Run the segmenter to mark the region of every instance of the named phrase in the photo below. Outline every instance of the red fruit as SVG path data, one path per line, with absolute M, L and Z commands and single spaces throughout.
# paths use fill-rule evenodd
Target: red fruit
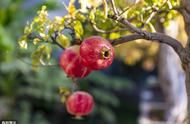
M 81 91 L 76 91 L 78 92 L 75 92 L 68 97 L 66 101 L 66 108 L 69 114 L 70 113 L 72 115 L 76 115 L 74 116 L 79 117 L 87 115 L 92 112 L 94 106 L 94 102 L 93 98 L 89 93 Z
M 82 60 L 79 54 L 79 46 L 77 45 L 73 45 L 75 46 L 72 46 L 64 50 L 60 57 L 60 59 L 59 63 L 62 69 L 64 69 L 65 73 L 70 77 L 74 77 L 81 78 L 87 76 L 91 71 L 92 70 L 88 68 L 82 64 Z
M 80 54 L 84 65 L 85 65 L 90 68 L 95 70 L 104 69 L 108 67 L 112 64 L 114 56 L 114 49 L 110 43 L 110 42 L 103 38 L 99 36 L 94 36 L 84 39 L 80 47 Z

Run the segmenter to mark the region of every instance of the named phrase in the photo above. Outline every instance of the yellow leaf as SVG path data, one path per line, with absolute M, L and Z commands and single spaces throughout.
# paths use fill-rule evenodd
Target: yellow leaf
M 111 33 L 109 37 L 111 38 L 109 39 L 116 39 L 120 37 L 120 33 Z
M 74 5 L 74 0 L 71 0 L 69 4 L 68 9 L 69 14 L 73 17 L 76 11 L 76 9 Z
M 59 93 L 65 96 L 68 96 L 71 92 L 68 88 L 61 86 L 63 87 L 59 87 Z
M 35 45 L 40 42 L 40 39 L 39 38 L 35 38 L 33 41 L 34 46 Z
M 65 96 L 61 96 L 61 100 L 60 98 L 61 103 L 65 103 L 66 99 L 66 97 Z
M 19 42 L 19 44 L 21 47 L 22 48 L 27 49 L 27 45 L 26 40 L 23 40 Z
M 70 42 L 69 38 L 62 34 L 59 34 L 56 40 L 57 40 L 57 41 L 62 47 L 67 48 L 69 45 L 70 47 Z
M 84 32 L 82 24 L 80 21 L 74 21 L 73 24 L 74 29 L 76 34 L 76 38 L 81 39 L 81 35 L 82 36 Z
M 26 49 L 27 49 L 27 37 L 26 36 L 22 36 L 19 40 L 18 42 L 21 48 Z

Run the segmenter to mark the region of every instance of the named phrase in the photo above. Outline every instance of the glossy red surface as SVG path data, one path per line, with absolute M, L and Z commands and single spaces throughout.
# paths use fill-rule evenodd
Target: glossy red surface
M 112 64 L 114 57 L 114 49 L 111 44 L 107 40 L 102 38 L 103 37 L 97 36 L 93 36 L 85 39 L 84 40 L 81 45 L 80 48 L 80 54 L 84 65 L 85 65 L 90 68 L 94 70 L 104 69 L 108 67 Z

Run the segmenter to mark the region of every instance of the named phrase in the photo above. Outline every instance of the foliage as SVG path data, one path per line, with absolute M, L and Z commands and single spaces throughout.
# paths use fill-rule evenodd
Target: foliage
M 5 109 L 4 117 L 0 117 L 6 119 L 11 118 L 15 118 L 19 123 L 24 124 L 34 123 L 39 124 L 47 124 L 56 122 L 52 118 L 48 119 L 47 115 L 42 111 L 54 110 L 58 107 L 60 109 L 55 112 L 64 111 L 63 104 L 59 101 L 62 97 L 58 94 L 58 90 L 60 86 L 68 87 L 72 88 L 71 80 L 67 78 L 63 71 L 56 66 L 57 62 L 57 58 L 59 49 L 55 46 L 45 41 L 41 41 L 41 38 L 37 38 L 32 40 L 28 39 L 27 44 L 20 44 L 23 48 L 27 48 L 27 50 L 22 49 L 18 49 L 17 43 L 15 42 L 18 37 L 21 33 L 23 29 L 26 34 L 30 32 L 31 28 L 35 28 L 36 32 L 31 32 L 34 33 L 39 34 L 40 37 L 45 38 L 43 34 L 44 28 L 42 25 L 41 29 L 37 26 L 45 20 L 49 23 L 52 30 L 57 28 L 61 28 L 60 25 L 60 17 L 56 17 L 53 21 L 46 18 L 45 15 L 46 15 L 45 8 L 41 11 L 38 12 L 38 17 L 35 18 L 35 22 L 33 25 L 28 23 L 24 29 L 22 23 L 24 23 L 28 14 L 33 15 L 37 7 L 38 6 L 32 7 L 24 11 L 21 11 L 22 2 L 18 0 L 18 3 L 14 1 L 10 2 L 10 1 L 3 0 L 1 5 L 6 4 L 5 8 L 1 8 L 0 13 L 4 15 L 10 15 L 8 16 L 3 16 L 7 21 L 1 21 L 0 25 L 0 52 L 1 56 L 0 63 L 1 61 L 0 70 L 0 90 L 1 98 L 0 98 L 2 102 L 8 102 L 8 104 L 2 104 L 1 107 Z M 115 118 L 114 112 L 105 104 L 116 106 L 118 106 L 120 101 L 110 90 L 118 89 L 125 83 L 119 83 L 115 84 L 114 82 L 109 84 L 98 82 L 92 79 L 91 78 L 95 76 L 102 76 L 106 78 L 109 83 L 113 81 L 101 73 L 93 73 L 90 78 L 79 81 L 85 86 L 80 87 L 84 90 L 89 90 L 95 97 L 96 101 L 102 103 L 98 105 L 102 108 L 94 112 L 96 116 L 97 115 L 101 114 L 105 122 L 107 122 Z M 57 41 L 62 47 L 66 47 L 70 44 L 71 38 L 68 34 L 68 32 L 63 32 L 66 34 L 58 33 Z M 48 60 L 51 56 L 54 60 L 49 63 L 44 63 L 47 65 L 54 63 L 48 67 L 39 65 L 37 71 L 32 70 L 39 64 L 38 58 L 42 57 L 44 59 Z M 90 84 L 98 84 L 98 86 L 91 92 L 86 86 L 89 87 L 89 82 L 92 81 L 94 82 Z M 75 29 L 81 33 L 82 29 L 83 30 L 80 24 L 80 21 L 76 21 L 73 25 L 77 25 Z M 99 90 L 103 91 L 108 94 L 102 97 L 98 96 L 98 94 L 96 98 L 96 92 Z M 13 13 L 8 14 L 12 8 L 12 5 L 17 6 Z M 110 89 L 108 91 L 101 89 L 105 86 Z M 26 36 L 21 37 L 22 40 L 29 37 L 25 35 Z M 73 122 L 72 121 L 69 117 L 69 122 Z M 41 109 L 34 110 L 37 107 Z M 113 88 L 110 84 L 115 85 Z M 19 13 L 15 17 L 15 13 Z M 105 101 L 103 97 L 107 97 Z M 109 99 L 113 96 L 114 99 Z M 65 115 L 65 112 L 60 113 Z M 82 15 L 81 19 L 85 17 Z M 48 8 L 52 8 L 49 5 Z M 2 98 L 6 96 L 6 99 Z M 94 116 L 91 117 L 93 120 Z M 40 20 L 44 20 L 42 22 Z M 58 51 L 54 51 L 57 49 Z
M 62 48 L 66 48 L 76 43 L 80 43 L 84 38 L 93 35 L 99 35 L 109 39 L 115 39 L 130 34 L 129 30 L 123 30 L 124 26 L 115 21 L 111 20 L 108 16 L 113 14 L 109 2 L 103 3 L 99 0 L 94 1 L 92 0 L 70 0 L 69 6 L 65 6 L 68 12 L 65 16 L 57 16 L 52 19 L 49 18 L 47 10 L 54 8 L 51 0 L 43 6 L 39 5 L 28 9 L 20 8 L 24 1 L 20 0 L 2 0 L 0 4 L 0 52 L 1 56 L 0 61 L 0 92 L 2 96 L 7 96 L 13 105 L 8 104 L 11 109 L 14 113 L 9 112 L 11 118 L 17 118 L 21 124 L 37 123 L 42 124 L 47 124 L 56 122 L 40 111 L 55 111 L 53 114 L 60 112 L 62 116 L 67 116 L 63 111 L 63 106 L 60 102 L 61 97 L 58 93 L 58 88 L 62 86 L 69 88 L 72 88 L 71 80 L 66 77 L 62 70 L 58 69 L 57 64 L 60 49 L 56 45 L 60 46 Z M 116 96 L 115 92 L 128 88 L 133 88 L 132 82 L 125 78 L 109 76 L 101 72 L 94 72 L 88 77 L 79 81 L 82 90 L 86 90 L 94 95 L 97 106 L 93 114 L 89 118 L 93 120 L 97 120 L 96 117 L 100 114 L 100 123 L 117 123 L 117 115 L 115 114 L 113 108 L 119 107 L 121 100 Z M 123 0 L 117 0 L 116 4 L 122 16 L 130 20 L 131 23 L 138 27 L 154 32 L 158 18 L 162 19 L 163 23 L 167 26 L 170 20 L 179 15 L 174 8 L 180 7 L 180 0 L 168 0 L 168 2 L 164 2 L 164 0 L 146 0 L 135 5 L 130 6 Z M 152 62 L 158 48 L 158 44 L 151 44 L 144 41 L 138 41 L 135 43 L 131 43 L 126 50 L 126 45 L 116 47 L 117 57 L 125 60 L 127 64 L 134 64 L 139 61 L 148 59 Z M 24 29 L 23 24 L 27 18 L 26 16 L 31 15 L 32 17 L 39 6 L 42 8 L 40 9 L 32 20 L 28 21 Z M 19 39 L 18 43 L 22 49 L 17 49 L 16 39 L 20 36 L 22 28 L 24 33 Z M 156 13 L 154 17 L 147 21 L 155 9 L 161 11 Z M 34 110 L 39 107 L 42 110 Z M 116 32 L 113 30 L 122 30 Z M 143 51 L 148 48 L 147 52 Z M 76 6 L 77 3 L 80 7 Z
M 62 16 L 57 16 L 52 20 L 48 19 L 48 14 L 46 6 L 42 6 L 41 10 L 37 12 L 37 16 L 31 22 L 27 24 L 24 31 L 24 35 L 20 38 L 19 43 L 21 48 L 27 48 L 27 44 L 31 42 L 36 46 L 36 50 L 32 54 L 33 65 L 46 64 L 50 62 L 51 54 L 51 44 L 58 44 L 64 48 L 75 43 L 79 43 L 86 37 L 93 35 L 100 35 L 106 38 L 111 39 L 115 39 L 126 35 L 130 33 L 128 30 L 123 30 L 124 26 L 109 18 L 107 18 L 108 15 L 112 15 L 113 13 L 110 6 L 110 2 L 103 1 L 98 1 L 98 3 L 93 3 L 93 1 L 89 0 L 85 2 L 75 0 L 71 0 L 68 6 L 64 5 L 69 13 L 61 17 Z M 159 1 L 151 0 L 145 0 L 144 2 L 140 2 L 135 5 L 133 4 L 131 8 L 126 1 L 120 0 L 121 1 L 116 1 L 119 13 L 121 13 L 120 16 L 129 19 L 131 23 L 140 28 L 153 32 L 155 32 L 155 26 L 159 17 L 162 21 L 163 24 L 167 26 L 170 20 L 176 17 L 178 14 L 174 9 L 180 7 L 180 0 L 163 0 Z M 155 56 L 156 52 L 152 52 L 155 54 L 150 55 L 146 55 L 140 54 L 136 57 L 132 55 L 132 59 L 126 61 L 127 64 L 134 64 L 141 60 L 148 59 L 152 58 L 152 55 Z M 157 44 L 146 43 L 147 47 L 154 46 L 154 48 L 158 48 Z M 144 49 L 144 46 L 136 44 L 136 46 L 142 50 Z M 44 49 L 39 49 L 45 45 L 43 44 L 48 44 L 46 46 L 48 50 Z M 64 31 L 68 29 L 72 32 L 69 33 Z M 79 8 L 76 6 L 77 2 L 80 6 Z M 138 52 L 135 48 L 132 50 Z M 127 53 L 124 58 L 128 57 Z M 114 30 L 121 30 L 116 32 Z M 56 37 L 52 39 L 53 35 Z M 159 49 L 153 50 L 153 51 L 157 51 Z M 47 55 L 49 57 L 43 57 Z

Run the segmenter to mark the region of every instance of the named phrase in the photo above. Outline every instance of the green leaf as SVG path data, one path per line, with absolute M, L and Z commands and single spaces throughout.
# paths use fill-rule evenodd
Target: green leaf
M 35 45 L 41 41 L 39 38 L 35 38 L 33 41 L 34 46 Z
M 51 56 L 52 48 L 49 46 L 51 45 L 43 44 L 37 47 L 39 48 L 35 49 L 37 50 L 33 52 L 31 56 L 32 60 L 32 65 L 34 69 L 38 69 L 37 68 L 40 64 L 45 65 L 47 61 L 48 62 L 50 60 Z
M 58 34 L 58 36 L 56 40 L 63 48 L 66 48 L 70 46 L 70 39 L 66 36 L 63 34 Z
M 45 50 L 46 60 L 49 61 L 51 57 L 52 49 L 50 45 L 46 45 Z
M 120 33 L 111 33 L 109 37 L 111 40 L 114 39 L 120 38 Z
M 93 9 L 89 12 L 89 18 L 91 21 L 91 22 L 95 23 L 95 11 L 97 10 Z
M 156 32 L 156 30 L 152 23 L 149 22 L 148 25 L 151 31 L 152 32 Z
M 75 16 L 76 19 L 82 22 L 84 22 L 86 19 L 85 14 L 84 16 L 81 12 L 77 12 Z
M 24 49 L 27 49 L 27 36 L 23 35 L 18 41 L 20 47 Z
M 84 32 L 82 24 L 80 21 L 74 21 L 73 23 L 73 27 L 75 31 L 76 35 L 76 38 L 81 39 Z

